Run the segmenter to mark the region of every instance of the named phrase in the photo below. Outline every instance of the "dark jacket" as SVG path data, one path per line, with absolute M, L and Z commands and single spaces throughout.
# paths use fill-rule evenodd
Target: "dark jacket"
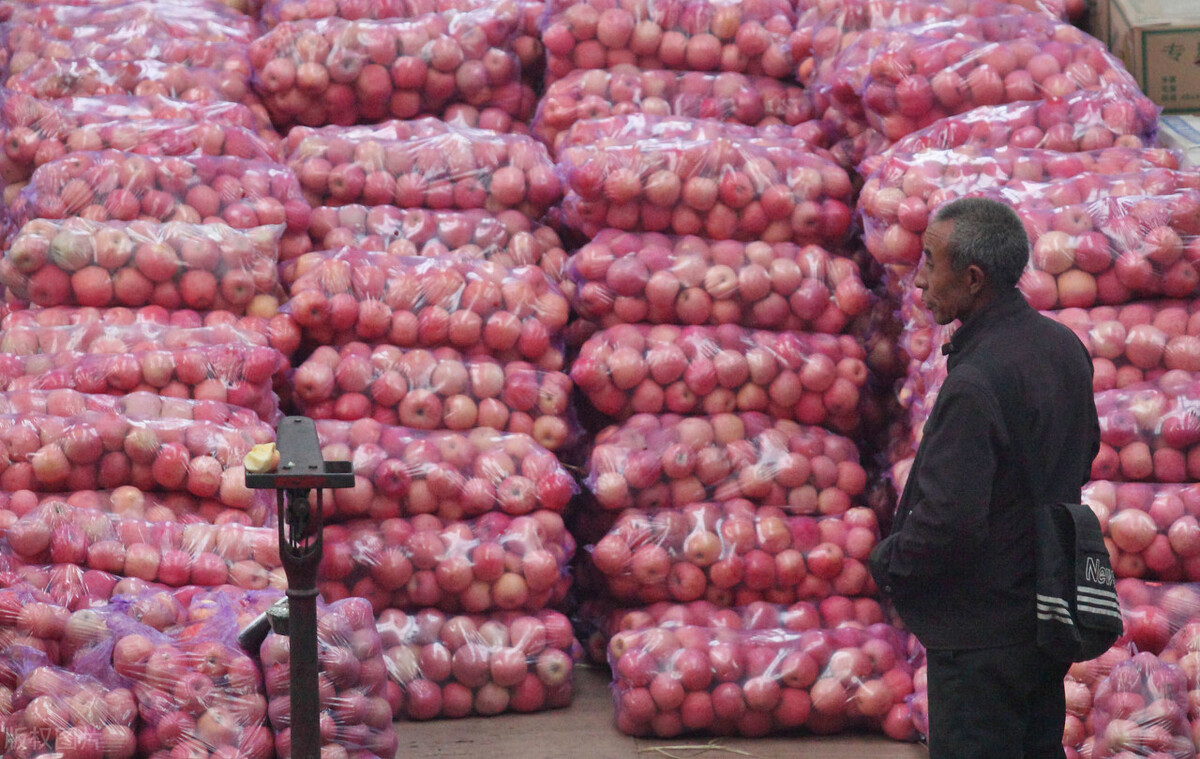
M 1029 477 L 1019 462 L 1025 460 L 1042 469 L 1048 501 L 1078 502 L 1099 445 L 1099 428 L 1092 389 L 1092 365 L 1085 348 L 1071 330 L 1034 311 L 1016 290 L 1004 294 L 967 320 L 942 350 L 949 355 L 948 374 L 924 428 L 924 434 L 898 507 L 892 534 L 875 548 L 870 557 L 870 570 L 882 592 L 891 597 L 903 621 L 927 648 L 981 648 L 1036 640 L 1034 506 Z M 1013 441 L 1035 441 L 1023 459 Z

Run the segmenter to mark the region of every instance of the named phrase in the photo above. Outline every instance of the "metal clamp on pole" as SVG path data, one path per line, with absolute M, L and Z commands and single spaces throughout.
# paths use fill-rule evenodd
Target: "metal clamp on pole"
M 316 581 L 323 548 L 322 490 L 353 487 L 354 479 L 350 461 L 323 461 L 314 421 L 308 417 L 288 416 L 277 427 L 278 466 L 270 472 L 246 472 L 246 487 L 254 489 L 272 489 L 276 490 L 280 556 L 288 581 L 286 611 L 278 604 L 248 626 L 238 638 L 243 647 L 256 650 L 266 636 L 268 627 L 290 637 L 291 754 L 294 759 L 319 759 L 320 753 L 316 604 L 317 592 Z M 310 501 L 311 491 L 316 493 L 315 507 Z

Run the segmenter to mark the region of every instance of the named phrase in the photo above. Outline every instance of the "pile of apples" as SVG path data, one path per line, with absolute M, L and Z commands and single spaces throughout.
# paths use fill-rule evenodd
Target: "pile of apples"
M 0 101 L 0 141 L 5 146 L 0 163 L 0 174 L 10 201 L 22 183 L 27 182 L 35 169 L 70 152 L 113 149 L 151 155 L 183 155 L 195 152 L 216 156 L 231 156 L 251 160 L 279 161 L 279 136 L 272 139 L 258 133 L 254 115 L 242 105 L 230 103 L 198 103 L 193 109 L 164 107 L 154 98 L 130 98 L 129 107 L 123 111 L 110 103 L 107 108 L 95 107 L 86 97 L 67 103 L 43 102 L 22 93 L 8 92 Z
M 1136 651 L 1150 652 L 1172 663 L 1178 663 L 1177 659 L 1172 659 L 1169 652 L 1175 649 L 1181 654 L 1189 651 L 1178 651 L 1180 641 L 1187 641 L 1196 628 L 1191 624 L 1200 610 L 1200 585 L 1189 582 L 1159 582 L 1126 577 L 1118 579 L 1116 585 L 1124 622 L 1124 632 L 1113 646 L 1132 645 Z
M 914 666 L 908 659 L 908 635 L 885 623 L 867 626 L 845 625 L 829 629 L 814 628 L 799 632 L 780 630 L 736 630 L 705 625 L 688 625 L 671 628 L 656 627 L 617 633 L 609 643 L 608 658 L 613 673 L 617 728 L 628 735 L 667 738 L 687 733 L 758 737 L 799 727 L 818 734 L 836 733 L 855 726 L 883 732 L 896 740 L 914 739 L 913 718 L 906 699 L 914 690 Z
M 216 401 L 251 409 L 263 420 L 273 422 L 279 413 L 279 401 L 272 389 L 272 379 L 284 362 L 282 354 L 270 347 L 227 343 L 187 348 L 147 350 L 117 354 L 66 352 L 22 356 L 12 355 L 0 356 L 0 389 L 5 391 L 71 389 L 84 393 L 118 395 L 144 391 L 175 398 Z
M 277 267 L 283 224 L 236 229 L 225 224 L 145 221 L 93 221 L 70 214 L 80 209 L 72 208 L 65 219 L 36 218 L 24 224 L 6 248 L 0 261 L 0 281 L 12 295 L 39 307 L 80 306 L 93 308 L 159 306 L 168 309 L 220 310 L 242 315 L 252 311 L 265 312 L 276 305 L 281 292 Z M 62 187 L 67 198 L 77 192 L 92 193 L 83 174 Z
M 516 517 L 540 510 L 563 511 L 576 491 L 574 480 L 553 453 L 541 447 L 532 437 L 519 433 L 503 433 L 484 426 L 465 431 L 426 431 L 386 425 L 369 418 L 350 422 L 320 419 L 316 425 L 324 459 L 351 461 L 355 475 L 355 487 L 332 491 L 324 501 L 330 518 L 370 517 L 379 520 L 402 516 L 432 515 L 447 521 L 476 517 L 495 510 Z
M 793 140 L 709 135 L 712 125 L 697 119 L 690 133 L 663 139 L 620 137 L 605 141 L 600 151 L 596 145 L 565 147 L 557 155 L 564 182 L 563 220 L 568 226 L 590 238 L 605 228 L 684 235 L 698 234 L 710 239 L 843 245 L 850 226 L 853 189 L 848 173 L 834 161 Z M 642 119 L 635 115 L 613 119 Z
M 563 279 L 567 256 L 562 240 L 552 227 L 530 221 L 529 217 L 511 209 L 494 214 L 481 209 L 437 211 L 423 208 L 401 209 L 391 206 L 367 206 L 352 204 L 334 207 L 320 206 L 313 209 L 309 233 L 314 250 L 328 250 L 349 246 L 371 251 L 384 251 L 396 256 L 433 258 L 450 255 L 484 259 L 508 268 L 540 266 L 553 283 Z M 303 268 L 302 256 L 293 266 L 289 260 L 282 268 L 281 277 L 289 286 L 294 276 L 289 272 Z
M 34 219 L 56 220 L 79 215 L 97 222 L 143 220 L 225 224 L 239 230 L 268 225 L 284 225 L 286 234 L 305 234 L 311 211 L 295 176 L 279 164 L 222 156 L 146 156 L 114 150 L 72 153 L 39 167 L 8 210 L 14 230 Z M 159 257 L 163 274 L 177 270 Z
M 593 494 L 599 507 L 606 510 L 680 508 L 696 502 L 742 499 L 758 505 L 780 506 L 790 513 L 806 515 L 834 515 L 844 513 L 866 488 L 866 474 L 859 461 L 857 448 L 851 440 L 820 428 L 772 418 L 760 412 L 685 417 L 673 414 L 638 414 L 622 423 L 605 428 L 597 434 L 586 467 L 585 485 Z
M 497 14 L 484 10 L 433 12 L 402 19 L 377 20 L 330 18 L 282 22 L 249 46 L 254 86 L 279 128 L 295 125 L 351 124 L 392 118 L 409 119 L 422 115 L 438 115 L 449 105 L 460 101 L 475 106 L 495 106 L 519 117 L 531 109 L 521 85 L 519 60 L 508 44 L 519 20 L 515 15 Z
M 1067 192 L 1080 190 L 1070 181 L 1103 186 L 1105 175 L 1146 173 L 1158 169 L 1179 169 L 1178 156 L 1163 148 L 1111 147 L 1089 152 L 1065 153 L 1037 148 L 1002 147 L 990 149 L 964 145 L 946 150 L 930 150 L 909 154 L 892 153 L 864 182 L 857 206 L 863 217 L 865 245 L 872 256 L 882 264 L 918 265 L 921 253 L 921 238 L 932 212 L 943 203 L 975 191 L 1003 188 L 1011 184 L 1022 189 L 1032 183 L 1052 183 Z M 1065 200 L 1062 205 L 1070 205 L 1078 201 Z
M 323 745 L 334 751 L 354 752 L 356 756 L 392 759 L 396 754 L 398 739 L 392 720 L 392 711 L 386 697 L 387 676 L 380 636 L 370 604 L 359 598 L 350 598 L 327 605 L 318 605 L 317 640 L 320 737 Z M 270 632 L 261 644 L 260 653 L 267 698 L 267 713 L 275 735 L 275 748 L 278 755 L 291 755 L 290 637 Z
M 563 601 L 571 582 L 567 569 L 575 550 L 575 542 L 558 514 L 544 510 L 516 517 L 494 511 L 472 520 L 444 520 L 427 513 L 409 518 L 365 519 L 327 526 L 317 587 L 323 598 L 330 602 L 353 596 L 368 599 L 378 615 L 388 608 L 409 609 L 437 608 L 448 613 L 480 613 L 496 610 L 539 610 Z
M 567 278 L 563 285 L 577 313 L 604 328 L 623 323 L 702 325 L 734 324 L 760 329 L 837 334 L 869 307 L 870 296 L 853 261 L 831 253 L 818 245 L 798 245 L 788 242 L 710 241 L 697 236 L 674 237 L 656 233 L 637 233 L 606 229 L 571 255 L 567 265 Z
M 1076 92 L 1118 87 L 1133 94 L 1140 91 L 1134 79 L 1104 45 L 1077 28 L 1035 13 L 1021 16 L 955 19 L 948 21 L 865 31 L 830 62 L 829 68 L 817 76 L 813 87 L 827 90 L 834 100 L 854 114 L 861 110 L 866 122 L 888 140 L 897 140 L 940 119 L 983 106 L 1067 96 Z
M 599 332 L 586 341 L 571 368 L 571 378 L 597 410 L 619 419 L 642 413 L 709 414 L 740 412 L 764 412 L 779 420 L 791 420 L 810 425 L 821 424 L 844 433 L 858 428 L 860 393 L 867 379 L 864 349 L 853 336 L 754 330 L 727 324 L 722 326 L 618 325 Z
M 232 508 L 249 505 L 248 491 L 237 479 L 245 474 L 240 461 L 254 445 L 274 441 L 274 430 L 248 412 L 232 415 L 216 412 L 224 421 L 215 421 L 206 413 L 198 418 L 156 418 L 150 415 L 159 397 L 149 394 L 127 404 L 63 415 L 30 411 L 0 414 L 0 436 L 4 451 L 0 480 L 9 492 L 23 489 L 50 492 L 112 488 L 130 484 L 144 490 L 189 492 L 198 497 L 216 497 Z
M 0 719 L 4 729 L 0 743 L 6 756 L 22 759 L 51 755 L 78 758 L 103 756 L 107 759 L 131 759 L 136 755 L 138 712 L 132 692 L 126 688 L 109 688 L 92 677 L 48 664 L 34 667 L 36 656 L 6 665 L 2 669 L 16 673 L 27 665 L 30 671 L 20 672 L 21 678 L 0 677 L 0 700 L 4 705 Z
M 5 77 L 3 85 L 7 89 L 42 100 L 55 100 L 67 98 L 111 96 L 150 96 L 194 102 L 224 102 L 240 104 L 250 109 L 261 123 L 270 124 L 270 117 L 262 103 L 251 88 L 248 72 L 160 61 L 152 59 L 120 60 L 97 60 L 90 58 L 48 58 L 37 61 L 20 73 Z
M 744 500 L 692 503 L 676 509 L 659 509 L 653 512 L 634 509 L 622 511 L 614 526 L 591 550 L 591 562 L 602 576 L 609 592 L 617 601 L 647 603 L 663 601 L 688 602 L 703 598 L 719 605 L 743 605 L 762 600 L 778 603 L 823 599 L 831 595 L 857 596 L 874 594 L 874 585 L 866 566 L 867 556 L 878 540 L 878 525 L 874 512 L 860 505 L 833 516 L 794 516 L 775 506 L 755 506 Z
M 702 71 L 727 71 L 787 80 L 793 67 L 790 46 L 796 18 L 794 4 L 783 0 L 752 0 L 748 2 L 694 0 L 672 8 L 645 0 L 623 3 L 612 0 L 589 0 L 581 3 L 555 0 L 547 1 L 541 36 L 547 55 L 546 82 L 551 83 L 577 69 L 606 69 L 622 64 L 634 64 L 639 68 Z
M 1062 16 L 1040 0 L 1020 0 L 1016 4 L 996 0 L 956 0 L 935 4 L 909 0 L 851 0 L 835 3 L 824 0 L 806 0 L 799 5 L 800 12 L 792 42 L 791 56 L 797 61 L 796 78 L 810 88 L 816 79 L 827 77 L 837 55 L 855 42 L 865 30 L 903 28 L 972 17 L 1025 16 L 1037 13 L 1052 19 Z
M 946 150 L 966 146 L 982 149 L 1013 148 L 1038 148 L 1066 153 L 1087 152 L 1112 146 L 1138 148 L 1153 146 L 1156 132 L 1158 107 L 1144 95 L 1116 87 L 1100 91 L 1079 91 L 1063 97 L 979 107 L 953 117 L 941 119 L 898 140 L 884 151 L 866 158 L 860 167 L 863 175 L 870 175 L 889 155 L 918 153 L 928 150 Z
M 312 206 L 379 205 L 437 210 L 461 210 L 482 209 L 495 213 L 514 208 L 535 221 L 560 199 L 561 184 L 545 147 L 530 137 L 517 134 L 499 134 L 430 118 L 411 121 L 388 121 L 367 126 L 292 129 L 286 140 L 287 162 L 298 178 Z
M 288 360 L 300 346 L 300 329 L 287 314 L 272 313 L 274 300 L 267 301 L 252 301 L 249 311 L 255 312 L 262 306 L 262 314 L 250 313 L 242 317 L 227 311 L 196 311 L 188 309 L 170 309 L 154 305 L 133 309 L 122 307 L 99 309 L 87 307 L 52 307 L 11 311 L 0 322 L 0 329 L 11 341 L 5 343 L 5 352 L 21 352 L 20 345 L 36 337 L 38 347 L 28 352 L 45 354 L 47 346 L 74 346 L 68 349 L 83 352 L 129 352 L 135 345 L 144 350 L 146 340 L 155 340 L 159 345 L 170 346 L 180 342 L 186 348 L 213 342 L 207 338 L 228 335 L 235 337 L 234 342 L 273 348 Z
M 1094 480 L 1084 487 L 1083 499 L 1099 517 L 1117 578 L 1140 578 L 1174 582 L 1200 580 L 1200 501 L 1200 487 L 1183 484 L 1156 484 Z
M 488 260 L 458 258 L 409 258 L 351 248 L 315 253 L 309 265 L 300 272 L 291 288 L 291 298 L 280 309 L 291 316 L 308 339 L 319 345 L 340 345 L 349 342 L 385 343 L 404 348 L 452 347 L 470 354 L 485 353 L 503 361 L 514 360 L 528 361 L 543 370 L 558 371 L 565 364 L 559 334 L 568 321 L 569 302 L 538 266 L 509 269 Z
M 138 741 L 138 750 L 148 755 L 158 751 L 240 755 L 250 759 L 267 759 L 274 754 L 275 741 L 267 722 L 267 705 L 258 663 L 232 641 L 226 642 L 213 633 L 188 637 L 163 634 L 144 626 L 140 631 L 120 636 L 111 647 L 111 665 L 114 672 L 130 683 L 141 719 Z
M 425 430 L 446 429 L 466 432 L 478 426 L 530 435 L 539 445 L 554 452 L 578 443 L 579 430 L 570 404 L 571 380 L 565 373 L 543 371 L 526 362 L 501 362 L 487 355 L 466 356 L 452 348 L 406 350 L 388 345 L 370 345 L 354 342 L 337 349 L 320 345 L 293 374 L 294 397 L 302 413 L 315 419 L 356 420 L 370 418 L 381 423 Z
M 150 522 L 52 502 L 37 507 L 9 527 L 9 544 L 17 558 L 32 564 L 74 565 L 170 587 L 198 586 L 213 587 L 228 584 L 245 589 L 286 588 L 287 583 L 279 557 L 278 538 L 274 528 L 253 528 L 238 524 Z
M 1107 676 L 1095 689 L 1090 716 L 1092 734 L 1077 747 L 1081 756 L 1107 756 L 1127 752 L 1133 754 L 1151 755 L 1155 752 L 1174 757 L 1195 757 L 1194 729 L 1189 721 L 1190 678 L 1180 666 L 1165 662 L 1150 652 L 1137 652 L 1129 660 L 1116 663 Z
M 1101 448 L 1092 464 L 1092 478 L 1128 481 L 1183 482 L 1196 479 L 1200 471 L 1200 421 L 1194 411 L 1200 391 L 1192 374 L 1181 370 L 1164 372 L 1155 382 L 1145 382 L 1096 394 L 1096 407 L 1100 418 Z
M 558 611 L 544 610 L 528 614 L 512 611 L 447 616 L 436 609 L 424 609 L 410 614 L 390 607 L 381 613 L 376 623 L 382 640 L 389 681 L 388 690 L 395 719 L 423 720 L 495 715 L 506 712 L 528 713 L 569 706 L 573 695 L 574 650 L 576 645 L 570 620 Z
M 369 3 L 353 0 L 337 0 L 332 4 L 311 3 L 300 0 L 266 0 L 259 14 L 260 21 L 268 28 L 284 22 L 331 17 L 347 19 L 370 19 L 409 18 L 426 14 L 450 11 L 462 12 L 485 9 L 492 14 L 505 17 L 517 16 L 516 36 L 511 42 L 511 48 L 521 64 L 522 76 L 539 72 L 544 65 L 544 50 L 540 41 L 539 22 L 545 5 L 541 0 L 523 0 L 517 3 L 499 2 L 492 0 L 385 0 Z
M 68 493 L 38 493 L 28 490 L 0 494 L 0 525 L 6 528 L 18 519 L 40 506 L 52 503 L 60 503 L 72 508 L 94 510 L 119 517 L 154 522 L 164 522 L 224 524 L 232 523 L 252 527 L 269 526 L 273 523 L 276 505 L 273 498 L 269 498 L 265 492 L 254 491 L 250 505 L 244 509 L 231 509 L 215 498 L 200 498 L 187 493 L 168 493 L 144 491 L 131 485 L 123 485 L 107 490 L 79 490 Z
M 1157 380 L 1166 371 L 1181 370 L 1191 373 L 1200 372 L 1200 316 L 1196 315 L 1200 308 L 1196 301 L 1159 300 L 1133 302 L 1118 307 L 1102 306 L 1086 309 L 1064 309 L 1046 313 L 1052 318 L 1070 327 L 1087 347 L 1093 363 L 1093 390 L 1099 392 Z
M 780 124 L 797 126 L 818 118 L 823 111 L 810 91 L 768 77 L 750 76 L 734 72 L 708 73 L 696 71 L 643 70 L 628 64 L 621 64 L 608 69 L 576 70 L 551 84 L 540 101 L 531 125 L 531 133 L 546 144 L 557 154 L 564 134 L 577 122 L 633 114 L 711 119 L 734 122 L 761 128 Z

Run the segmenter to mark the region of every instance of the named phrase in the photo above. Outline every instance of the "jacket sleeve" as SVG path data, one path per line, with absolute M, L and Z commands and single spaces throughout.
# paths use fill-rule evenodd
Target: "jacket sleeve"
M 986 539 L 993 481 L 1004 438 L 1000 413 L 991 394 L 971 379 L 957 376 L 947 379 L 924 430 L 919 466 L 911 472 L 913 497 L 908 513 L 896 531 L 877 546 L 870 559 L 872 574 L 884 592 L 952 574 L 958 564 L 984 545 Z

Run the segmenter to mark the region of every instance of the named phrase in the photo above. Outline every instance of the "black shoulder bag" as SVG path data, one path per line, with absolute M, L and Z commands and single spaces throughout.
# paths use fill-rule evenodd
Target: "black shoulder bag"
M 1028 464 L 1027 446 L 1023 451 L 1035 500 L 1037 643 L 1046 653 L 1062 661 L 1077 662 L 1094 659 L 1109 649 L 1123 632 L 1123 622 L 1116 592 L 1114 575 L 1098 518 L 1085 503 L 1048 503 L 1040 472 Z

